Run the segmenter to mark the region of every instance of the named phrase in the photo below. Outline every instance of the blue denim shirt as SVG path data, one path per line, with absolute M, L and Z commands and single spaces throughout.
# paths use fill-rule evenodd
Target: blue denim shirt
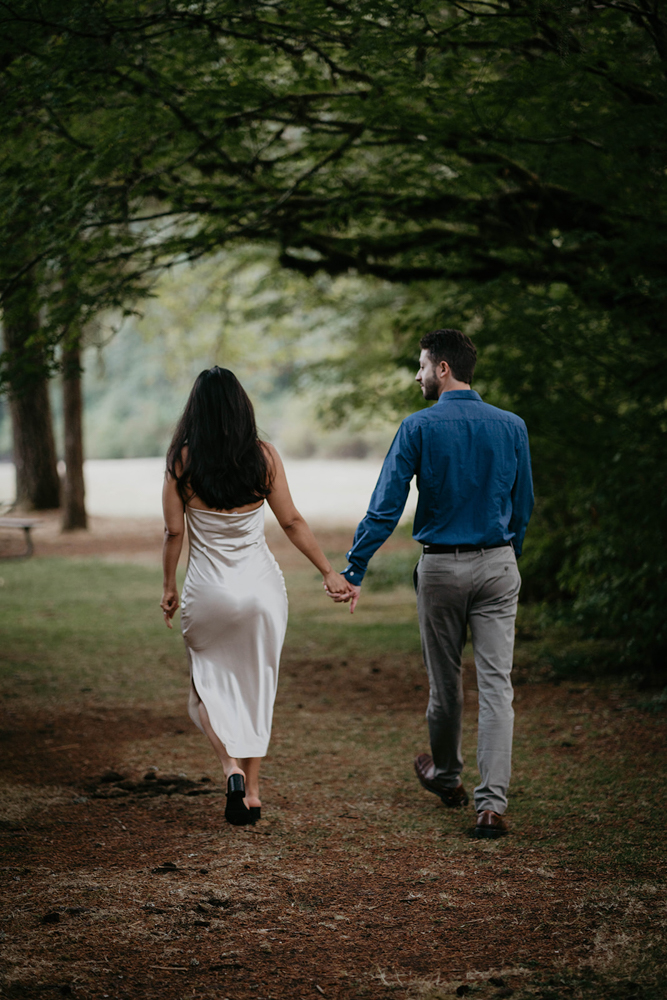
M 492 546 L 511 541 L 517 556 L 521 553 L 522 543 L 533 506 L 533 492 L 528 437 L 524 421 L 516 415 L 485 403 L 475 390 L 454 390 L 442 393 L 435 405 L 408 416 L 401 424 L 385 460 L 366 515 L 356 530 L 352 547 L 347 554 L 349 564 L 343 575 L 353 584 L 360 585 L 370 559 L 395 528 L 403 512 L 412 478 L 416 475 L 419 497 L 413 528 L 413 538 L 423 544 Z

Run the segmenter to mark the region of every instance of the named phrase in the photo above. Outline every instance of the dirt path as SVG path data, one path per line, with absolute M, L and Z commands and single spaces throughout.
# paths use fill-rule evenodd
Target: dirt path
M 379 779 L 376 796 L 358 792 L 338 771 L 334 757 L 318 768 L 319 786 L 280 782 L 269 760 L 263 808 L 266 817 L 256 828 L 236 829 L 225 824 L 223 788 L 197 767 L 207 749 L 188 735 L 188 721 L 175 705 L 155 711 L 92 708 L 75 714 L 14 715 L 3 734 L 3 778 L 12 791 L 3 834 L 5 997 L 74 996 L 132 998 L 226 998 L 452 996 L 466 987 L 486 997 L 518 995 L 552 979 L 587 981 L 597 997 L 596 986 L 622 936 L 647 945 L 655 931 L 657 870 L 651 865 L 581 864 L 575 851 L 565 856 L 539 844 L 545 832 L 527 823 L 505 842 L 479 842 L 466 839 L 473 815 L 447 812 L 414 787 Z M 159 765 L 177 745 L 185 772 L 168 775 Z M 150 746 L 157 771 L 135 766 L 140 746 Z M 421 814 L 433 819 L 428 828 L 413 820 Z

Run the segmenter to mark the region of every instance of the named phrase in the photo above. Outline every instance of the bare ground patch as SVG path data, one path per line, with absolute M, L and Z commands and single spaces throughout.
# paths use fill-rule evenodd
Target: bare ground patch
M 651 996 L 657 980 L 651 975 L 632 992 L 641 953 L 661 948 L 665 904 L 658 848 L 631 868 L 612 856 L 539 842 L 548 833 L 515 803 L 513 835 L 501 842 L 470 841 L 473 811 L 449 812 L 411 780 L 408 759 L 387 768 L 386 754 L 370 754 L 358 773 L 341 734 L 355 719 L 336 712 L 318 728 L 321 753 L 300 761 L 300 750 L 313 751 L 312 729 L 324 718 L 315 686 L 301 685 L 305 738 L 294 743 L 285 726 L 294 709 L 280 707 L 263 795 L 264 820 L 255 828 L 235 829 L 224 823 L 224 790 L 206 747 L 177 704 L 154 711 L 93 707 L 70 714 L 16 713 L 4 723 L 3 779 L 17 801 L 31 803 L 28 812 L 9 814 L 3 824 L 3 996 L 157 997 L 419 997 L 438 998 L 474 993 L 480 997 L 588 995 Z M 615 733 L 633 757 L 637 719 L 624 714 Z M 554 710 L 555 689 L 535 691 L 533 711 Z M 409 731 L 413 712 L 394 706 L 389 724 Z M 628 816 L 610 813 L 604 821 L 625 828 Z

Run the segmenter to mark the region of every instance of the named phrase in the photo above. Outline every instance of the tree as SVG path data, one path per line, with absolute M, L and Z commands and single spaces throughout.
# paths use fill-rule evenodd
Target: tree
M 6 353 L 16 365 L 11 374 L 9 400 L 12 419 L 16 476 L 16 499 L 18 505 L 37 510 L 58 507 L 60 490 L 48 392 L 48 381 L 44 370 L 43 351 L 39 338 L 38 316 L 34 303 L 35 297 L 33 285 L 28 275 L 20 287 L 16 288 L 5 306 L 3 327 Z
M 84 453 L 83 445 L 81 373 L 81 354 L 80 337 L 75 334 L 70 339 L 63 351 L 63 395 L 64 439 L 66 471 L 64 485 L 64 495 L 63 530 L 87 529 L 87 516 L 85 504 L 85 486 L 83 472 Z
M 65 528 L 85 526 L 80 376 L 78 333 L 92 317 L 108 307 L 129 312 L 132 302 L 147 292 L 156 254 L 154 235 L 149 224 L 134 231 L 127 217 L 99 226 L 100 204 L 117 214 L 115 200 L 103 183 L 117 166 L 103 142 L 79 141 L 71 134 L 57 110 L 63 94 L 48 86 L 48 60 L 40 59 L 39 48 L 57 60 L 58 34 L 51 23 L 32 25 L 18 9 L 4 12 L 14 28 L 0 41 L 0 90 L 3 126 L 0 141 L 0 221 L 6 237 L 0 251 L 0 304 L 2 308 L 5 348 L 0 359 L 0 384 L 10 395 L 17 471 L 17 500 L 34 509 L 59 506 L 59 488 L 47 387 L 48 377 L 61 370 L 64 378 L 66 476 L 64 486 Z
M 2 356 L 3 382 L 7 385 L 12 419 L 17 503 L 25 508 L 38 510 L 59 507 L 60 490 L 48 389 L 52 345 L 44 326 L 40 289 L 43 271 L 36 248 L 39 243 L 39 235 L 32 223 L 40 199 L 34 175 L 24 176 L 24 157 L 31 144 L 26 141 L 26 130 L 10 100 L 7 106 L 15 112 L 5 122 L 0 188 L 3 240 L 0 256 L 0 270 L 7 279 L 4 283 L 2 301 L 4 350 Z

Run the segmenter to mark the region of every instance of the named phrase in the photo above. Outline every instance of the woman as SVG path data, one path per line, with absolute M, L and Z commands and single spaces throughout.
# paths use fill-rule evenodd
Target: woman
M 181 623 L 190 665 L 191 680 L 189 710 L 192 720 L 208 737 L 222 765 L 227 782 L 226 820 L 235 825 L 253 824 L 260 816 L 259 770 L 269 742 L 280 655 L 287 622 L 287 596 L 282 574 L 264 539 L 264 499 L 290 540 L 322 573 L 326 591 L 344 600 L 351 589 L 344 577 L 334 571 L 292 501 L 281 459 L 273 446 L 258 439 L 252 403 L 232 372 L 217 366 L 198 375 L 169 449 L 163 494 L 165 537 L 163 553 L 164 587 L 161 605 L 168 628 L 179 603 L 175 577 L 187 519 L 190 551 L 181 604 Z

